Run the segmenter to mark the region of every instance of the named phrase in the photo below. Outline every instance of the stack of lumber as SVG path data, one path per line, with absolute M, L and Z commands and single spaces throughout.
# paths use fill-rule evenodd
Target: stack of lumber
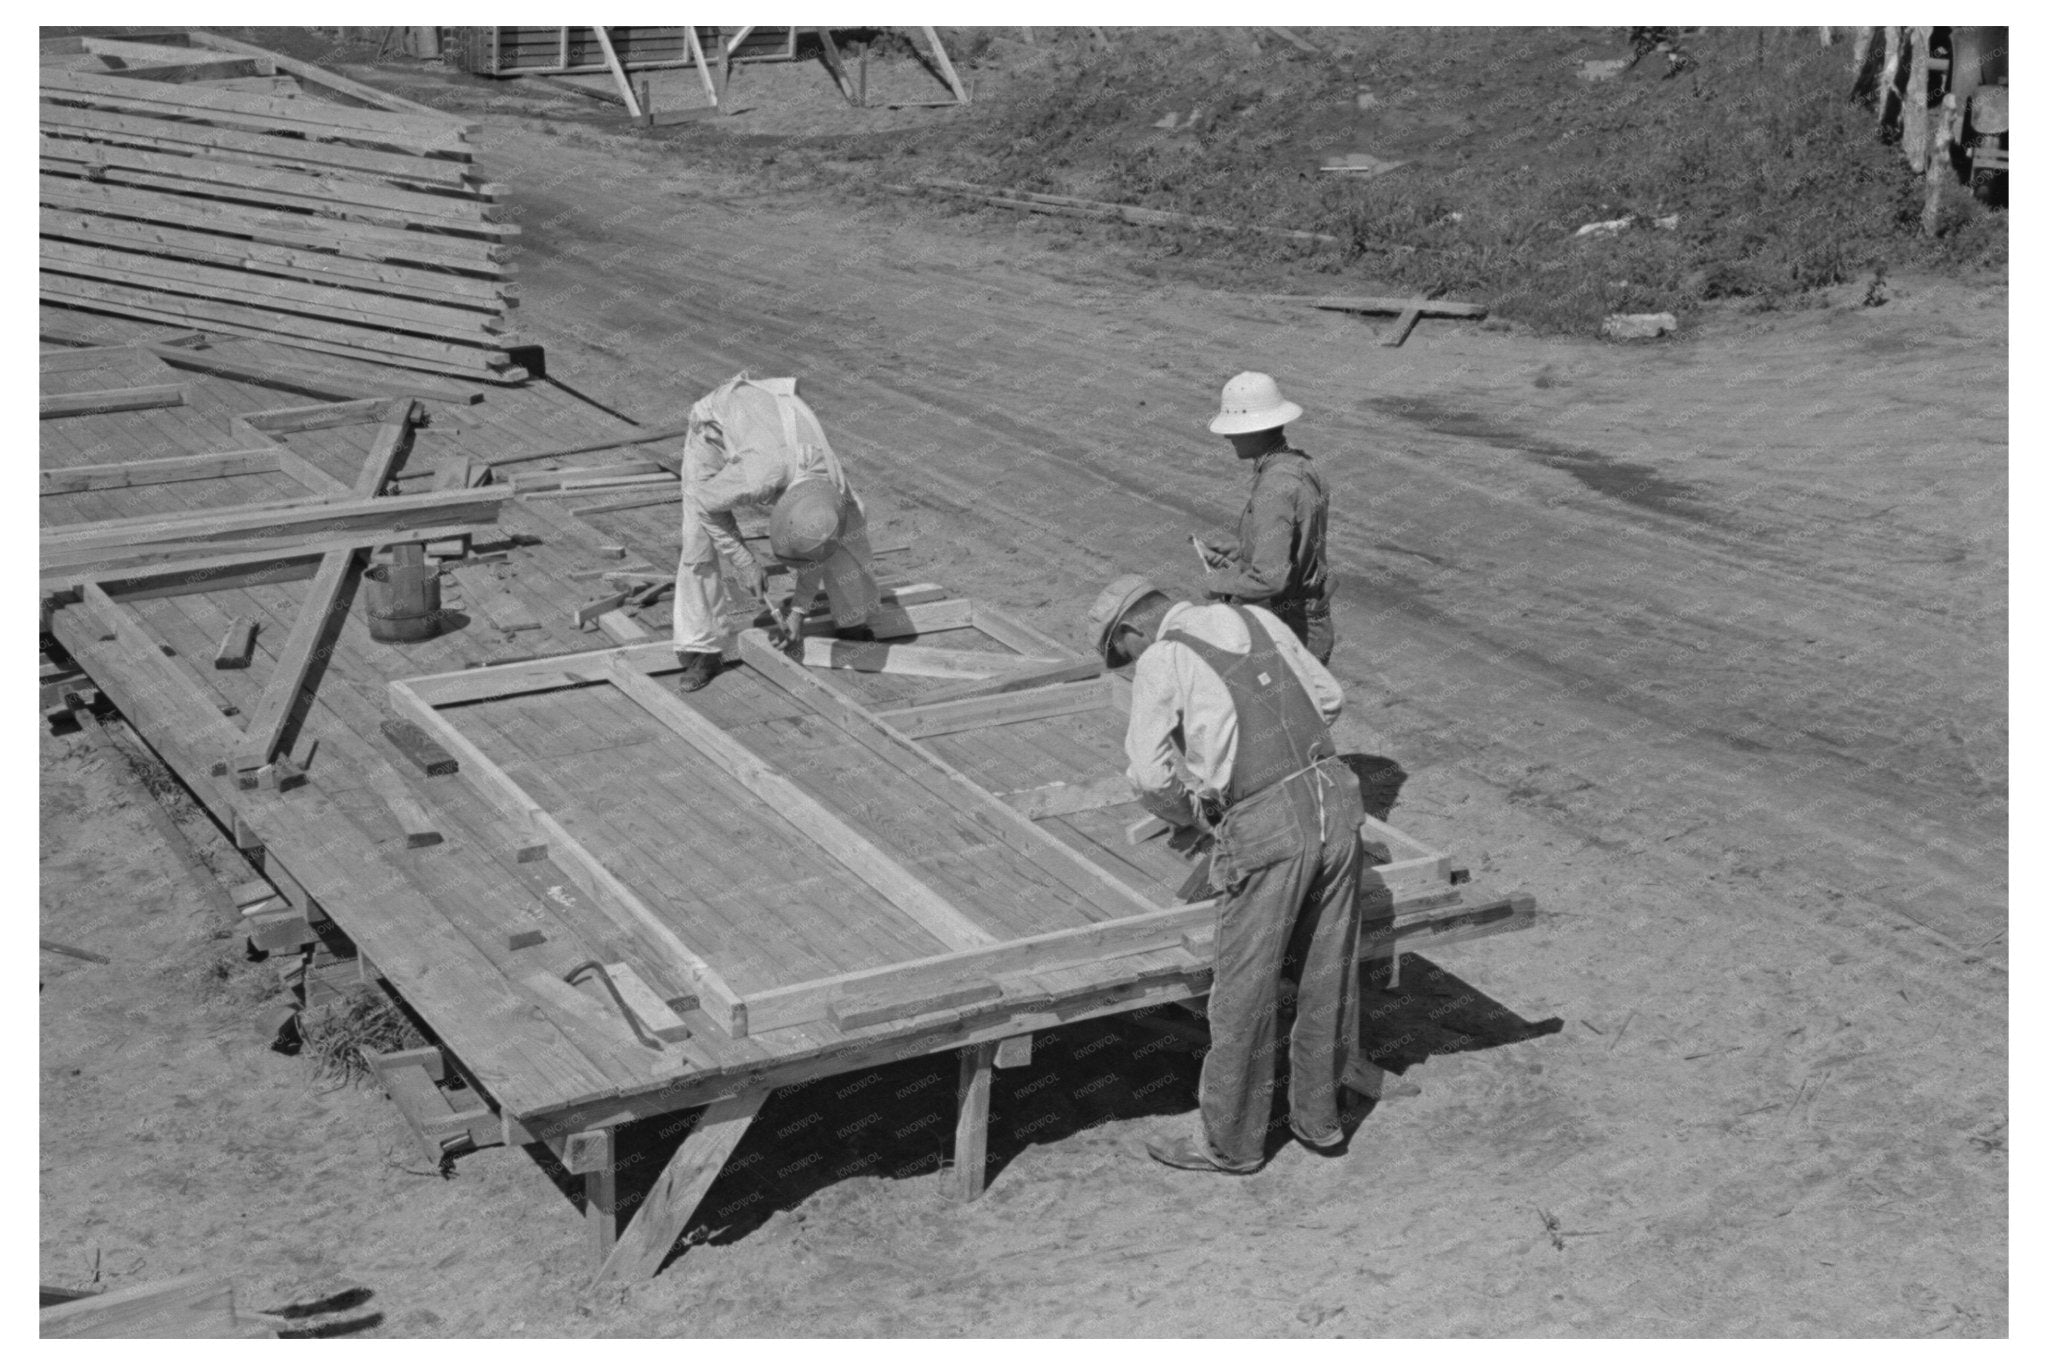
M 40 295 L 48 303 L 233 334 L 414 369 L 500 382 L 524 380 L 507 314 L 516 304 L 508 253 L 518 227 L 503 220 L 502 187 L 485 182 L 471 144 L 476 126 L 231 40 L 197 33 L 152 36 L 148 43 L 102 38 L 53 39 L 45 44 L 40 91 Z
M 464 68 L 477 74 L 498 75 L 604 73 L 610 69 L 596 31 L 592 27 L 506 26 L 461 29 L 456 49 Z M 629 71 L 693 65 L 682 26 L 610 26 L 606 32 L 623 67 Z M 731 54 L 734 61 L 787 59 L 794 55 L 794 29 L 778 26 L 737 30 L 698 25 L 697 33 L 706 53 L 715 60 L 721 55 L 721 44 L 729 36 L 740 37 Z

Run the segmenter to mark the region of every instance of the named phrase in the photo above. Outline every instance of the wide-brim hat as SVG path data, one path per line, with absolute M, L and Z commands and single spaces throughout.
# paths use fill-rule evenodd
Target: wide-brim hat
M 1219 413 L 1208 423 L 1211 433 L 1226 435 L 1247 434 L 1281 427 L 1301 416 L 1304 409 L 1285 398 L 1275 380 L 1269 375 L 1257 372 L 1243 372 L 1232 378 L 1223 388 Z
M 1125 574 L 1112 581 L 1097 597 L 1087 613 L 1085 628 L 1093 651 L 1097 654 L 1103 653 L 1111 633 L 1117 624 L 1135 605 L 1152 595 L 1164 595 L 1148 577 L 1138 574 Z
M 844 510 L 842 495 L 828 479 L 813 478 L 798 481 L 786 489 L 777 500 L 770 517 L 769 536 L 771 550 L 781 560 L 817 561 L 829 557 L 837 547 L 842 529 Z

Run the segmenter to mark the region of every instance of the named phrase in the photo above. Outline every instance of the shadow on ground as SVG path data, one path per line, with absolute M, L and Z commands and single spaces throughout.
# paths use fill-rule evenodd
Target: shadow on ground
M 915 1178 L 950 1166 L 959 1067 L 956 1053 L 947 1052 L 775 1091 L 706 1196 L 678 1243 L 678 1251 L 700 1242 L 731 1244 L 835 1184 L 860 1177 Z M 994 1072 L 987 1168 L 991 1184 L 1029 1146 L 1056 1143 L 1108 1122 L 1194 1113 L 1208 1027 L 1190 1007 L 1167 1005 L 1039 1032 L 1030 1066 Z M 1388 983 L 1384 963 L 1373 964 L 1362 974 L 1361 1019 L 1365 1055 L 1396 1076 L 1437 1055 L 1502 1046 L 1558 1031 L 1561 1019 L 1530 1021 L 1423 958 L 1408 955 L 1398 985 Z M 658 1135 L 673 1115 L 628 1126 L 618 1133 L 620 1210 L 637 1209 L 680 1141 Z M 581 1179 L 566 1174 L 544 1146 L 527 1149 L 565 1194 L 581 1205 Z M 1369 1115 L 1376 1101 L 1362 1097 L 1351 1111 L 1349 1128 Z

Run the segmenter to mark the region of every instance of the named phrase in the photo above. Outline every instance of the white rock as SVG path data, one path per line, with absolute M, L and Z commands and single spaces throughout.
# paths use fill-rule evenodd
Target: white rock
M 1575 238 L 1613 235 L 1629 227 L 1634 221 L 1633 215 L 1617 219 L 1591 223 L 1582 226 L 1574 234 Z
M 1678 320 L 1670 313 L 1618 314 L 1608 316 L 1601 325 L 1601 336 L 1610 340 L 1655 338 L 1678 330 Z
M 1668 216 L 1652 219 L 1654 227 L 1664 230 L 1674 230 L 1679 224 L 1679 214 L 1673 214 Z

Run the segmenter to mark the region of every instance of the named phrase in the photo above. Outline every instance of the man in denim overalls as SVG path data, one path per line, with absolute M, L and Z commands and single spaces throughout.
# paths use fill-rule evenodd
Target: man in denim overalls
M 1136 658 L 1126 742 L 1130 778 L 1148 810 L 1176 827 L 1199 826 L 1215 836 L 1210 883 L 1220 894 L 1214 977 L 1207 1007 L 1212 1037 L 1200 1080 L 1201 1133 L 1148 1143 L 1153 1158 L 1184 1168 L 1247 1174 L 1263 1164 L 1273 1098 L 1283 971 L 1299 982 L 1290 1043 L 1290 1128 L 1305 1145 L 1327 1152 L 1344 1144 L 1337 1091 L 1358 1040 L 1357 914 L 1363 811 L 1356 781 L 1339 761 L 1329 728 L 1344 700 L 1336 681 L 1276 616 L 1257 605 L 1174 603 L 1142 576 L 1126 575 L 1103 592 L 1089 614 L 1094 644 L 1113 668 Z

